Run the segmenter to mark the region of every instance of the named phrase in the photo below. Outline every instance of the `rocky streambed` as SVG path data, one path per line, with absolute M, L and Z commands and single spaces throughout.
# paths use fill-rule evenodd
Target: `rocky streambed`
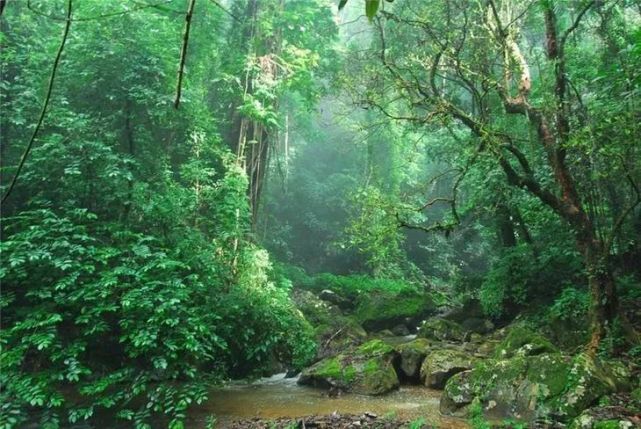
M 212 391 L 208 402 L 193 415 L 190 427 L 204 427 L 208 415 L 216 415 L 217 427 L 242 428 L 289 428 L 360 427 L 467 428 L 470 417 L 482 417 L 499 425 L 516 421 L 525 427 L 568 427 L 573 429 L 641 427 L 641 390 L 638 368 L 628 363 L 611 359 L 605 360 L 579 353 L 571 354 L 560 349 L 543 334 L 518 321 L 498 329 L 481 315 L 476 304 L 465 306 L 456 313 L 427 317 L 421 324 L 410 314 L 426 306 L 427 299 L 407 294 L 399 301 L 396 296 L 358 295 L 353 309 L 334 293 L 323 291 L 324 300 L 305 290 L 296 295 L 298 305 L 305 317 L 315 324 L 319 348 L 315 362 L 291 379 L 284 373 L 249 383 L 235 383 Z
M 374 398 L 411 388 L 441 391 L 435 411 L 441 419 L 482 417 L 498 424 L 515 420 L 528 427 L 570 427 L 574 428 L 621 427 L 637 427 L 641 425 L 641 386 L 638 366 L 634 362 L 603 358 L 582 353 L 569 353 L 550 341 L 546 335 L 531 325 L 517 321 L 498 329 L 481 314 L 478 304 L 471 303 L 453 312 L 434 313 L 419 324 L 404 311 L 410 306 L 402 306 L 394 296 L 359 295 L 355 311 L 339 307 L 330 301 L 316 300 L 312 294 L 298 295 L 303 313 L 317 321 L 320 349 L 317 363 L 303 370 L 299 380 L 300 384 L 326 389 L 329 395 L 340 393 L 367 395 Z M 422 309 L 425 304 L 420 299 L 407 295 L 404 299 L 419 302 Z M 615 395 L 623 399 L 612 406 Z M 335 295 L 324 293 L 336 302 Z M 613 410 L 619 410 L 619 416 L 613 416 Z M 416 335 L 400 335 L 416 331 Z
M 327 427 L 368 427 L 391 428 L 407 426 L 408 422 L 422 419 L 426 427 L 436 427 L 460 429 L 469 427 L 465 420 L 454 417 L 442 416 L 439 411 L 441 392 L 421 386 L 403 386 L 385 395 L 371 396 L 349 392 L 342 392 L 336 396 L 330 395 L 327 390 L 300 385 L 298 377 L 287 379 L 283 373 L 248 383 L 235 383 L 210 391 L 210 400 L 191 415 L 188 427 L 196 427 L 205 428 L 208 415 L 215 415 L 217 423 L 216 428 Z

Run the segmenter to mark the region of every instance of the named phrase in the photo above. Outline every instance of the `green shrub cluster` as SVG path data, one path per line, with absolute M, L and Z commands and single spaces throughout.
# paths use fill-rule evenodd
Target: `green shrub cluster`
M 416 292 L 418 287 L 404 280 L 382 278 L 378 278 L 362 275 L 355 275 L 343 276 L 326 273 L 322 273 L 315 276 L 304 278 L 300 284 L 300 287 L 317 292 L 328 289 L 347 297 L 354 298 L 363 293 L 378 292 L 385 292 L 395 294 L 399 294 L 405 292 Z
M 198 267 L 157 238 L 103 222 L 87 210 L 75 209 L 58 214 L 49 208 L 23 212 L 5 220 L 5 238 L 2 243 L 3 267 L 0 276 L 3 285 L 0 380 L 2 385 L 0 417 L 5 427 L 17 427 L 37 417 L 42 427 L 56 427 L 60 423 L 88 419 L 105 409 L 116 409 L 120 417 L 144 427 L 155 412 L 167 417 L 170 427 L 179 427 L 190 404 L 202 402 L 206 397 L 206 385 L 218 381 L 232 372 L 260 370 L 274 357 L 301 368 L 315 353 L 311 327 L 293 308 L 286 290 L 270 280 L 268 260 L 264 251 L 246 247 L 238 262 L 241 275 L 235 284 L 221 274 L 215 259 L 211 261 L 210 268 Z M 215 249 L 205 246 L 201 251 L 213 255 Z

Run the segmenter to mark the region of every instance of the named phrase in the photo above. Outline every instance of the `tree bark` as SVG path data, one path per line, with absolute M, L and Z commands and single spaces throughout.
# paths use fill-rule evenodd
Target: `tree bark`
M 588 352 L 593 354 L 597 352 L 600 344 L 612 322 L 614 321 L 618 314 L 618 298 L 616 292 L 615 280 L 608 262 L 607 256 L 603 251 L 603 245 L 597 240 L 582 237 L 578 237 L 577 243 L 585 262 L 588 279 L 591 301 L 591 336 L 588 346 Z

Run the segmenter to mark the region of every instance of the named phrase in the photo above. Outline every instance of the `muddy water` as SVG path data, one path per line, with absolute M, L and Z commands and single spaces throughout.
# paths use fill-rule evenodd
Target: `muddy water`
M 259 417 L 266 419 L 281 417 L 294 417 L 338 413 L 361 414 L 365 412 L 372 412 L 380 416 L 393 415 L 401 419 L 415 419 L 421 417 L 428 423 L 437 427 L 460 429 L 469 427 L 464 421 L 441 416 L 438 410 L 441 392 L 418 386 L 402 386 L 399 390 L 386 395 L 376 397 L 351 394 L 343 394 L 337 398 L 329 398 L 324 390 L 298 385 L 295 378 L 286 379 L 282 373 L 250 384 L 235 384 L 213 390 L 207 403 L 198 407 L 198 411 L 192 415 L 189 427 L 204 427 L 204 422 L 208 415 L 216 416 L 218 423 L 217 427 L 225 427 L 225 423 L 235 419 Z

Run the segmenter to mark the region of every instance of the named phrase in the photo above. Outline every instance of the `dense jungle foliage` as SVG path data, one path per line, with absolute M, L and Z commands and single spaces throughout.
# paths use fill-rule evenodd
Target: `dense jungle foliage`
M 402 336 L 415 332 L 431 341 L 473 342 L 498 328 L 531 330 L 548 338 L 528 337 L 545 351 L 620 363 L 628 372 L 625 391 L 635 393 L 641 411 L 641 305 L 641 4 L 636 0 L 218 0 L 0 0 L 0 109 L 2 221 L 0 368 L 0 428 L 56 428 L 103 421 L 139 428 L 187 428 L 188 411 L 209 399 L 211 386 L 286 370 L 297 372 L 329 356 L 335 370 L 351 346 L 362 359 L 404 352 L 366 342 L 382 332 Z M 473 321 L 439 322 L 419 324 L 432 316 L 475 308 Z M 479 388 L 466 416 L 477 428 L 486 425 Z M 566 423 L 584 409 L 568 411 L 562 405 Z M 472 385 L 482 387 L 483 362 Z M 302 381 L 326 376 L 303 371 Z M 491 327 L 478 333 L 470 324 Z

